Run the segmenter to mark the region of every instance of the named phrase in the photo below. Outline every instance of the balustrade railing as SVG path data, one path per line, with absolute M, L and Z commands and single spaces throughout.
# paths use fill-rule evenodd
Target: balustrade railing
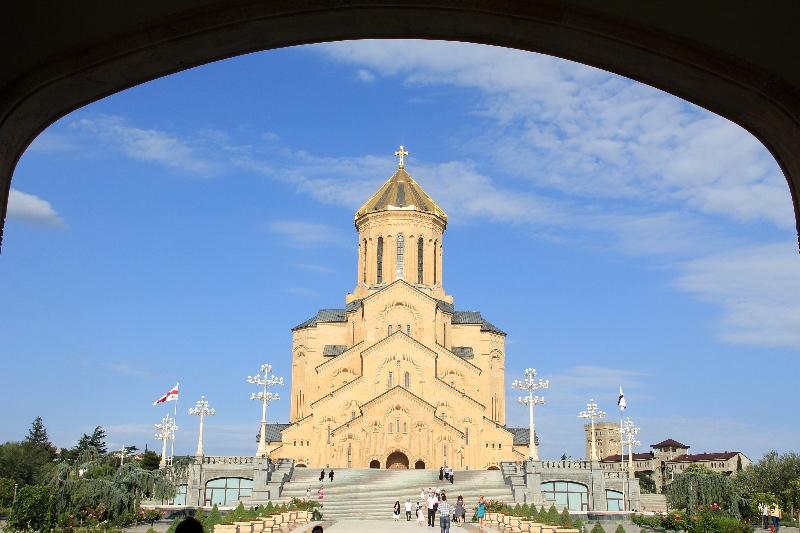
M 203 464 L 214 465 L 244 465 L 253 464 L 255 458 L 252 456 L 203 456 Z

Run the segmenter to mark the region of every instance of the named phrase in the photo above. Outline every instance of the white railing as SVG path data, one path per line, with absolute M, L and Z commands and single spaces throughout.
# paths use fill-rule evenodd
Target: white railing
M 203 456 L 203 464 L 216 465 L 246 465 L 253 464 L 255 458 L 252 456 Z

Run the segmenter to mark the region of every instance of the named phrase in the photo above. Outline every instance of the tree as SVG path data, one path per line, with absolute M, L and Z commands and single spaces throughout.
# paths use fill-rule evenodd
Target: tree
M 796 479 L 788 484 L 787 489 L 785 489 L 783 494 L 785 502 L 789 504 L 791 508 L 792 515 L 794 514 L 794 510 L 800 508 L 800 479 Z M 799 513 L 798 518 L 800 524 L 800 515 Z
M 106 434 L 101 426 L 97 426 L 94 430 L 91 436 L 84 433 L 82 437 L 79 439 L 77 448 L 80 452 L 94 447 L 100 455 L 104 455 L 107 453 L 107 449 L 105 441 Z
M 156 453 L 151 450 L 147 450 L 142 456 L 140 467 L 146 470 L 157 470 L 159 467 L 161 461 L 161 457 Z
M 55 524 L 56 513 L 55 491 L 50 487 L 35 485 L 28 485 L 19 490 L 17 497 L 14 501 L 8 519 L 8 525 L 10 529 L 46 532 L 53 528 Z
M 634 475 L 639 481 L 641 493 L 648 494 L 652 494 L 656 493 L 656 485 L 654 480 L 651 475 L 645 472 L 637 471 Z
M 28 435 L 25 439 L 25 442 L 48 447 L 48 448 L 52 448 L 52 444 L 49 440 L 46 429 L 40 416 L 37 416 L 34 421 Z
M 591 533 L 605 533 L 605 531 L 599 521 L 597 522 L 596 522 L 591 531 Z
M 15 480 L 8 478 L 0 478 L 0 509 L 5 509 L 10 507 L 13 501 L 14 497 L 14 490 Z
M 754 493 L 768 493 L 777 496 L 782 508 L 789 508 L 793 505 L 786 499 L 786 492 L 791 482 L 800 478 L 800 454 L 789 452 L 779 455 L 775 450 L 765 454 L 762 459 L 734 474 L 731 479 L 739 495 L 744 501 L 743 507 L 745 511 L 753 509 L 752 503 L 748 503 Z
M 710 474 L 714 472 L 705 465 L 701 463 L 693 463 L 686 467 L 683 473 L 687 473 L 692 472 L 703 474 Z
M 20 485 L 25 485 L 41 483 L 45 483 L 53 466 L 54 448 L 44 446 L 25 441 L 21 442 L 6 442 L 0 446 L 0 477 L 10 478 Z
M 667 492 L 667 499 L 671 508 L 676 509 L 684 509 L 690 514 L 699 506 L 709 506 L 716 503 L 732 518 L 740 518 L 739 499 L 731 482 L 726 476 L 716 473 L 706 474 L 694 472 L 683 472 L 669 486 Z

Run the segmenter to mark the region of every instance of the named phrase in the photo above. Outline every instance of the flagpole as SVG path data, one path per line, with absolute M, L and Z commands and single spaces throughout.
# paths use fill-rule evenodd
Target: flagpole
M 179 392 L 175 399 L 174 416 L 174 424 L 177 428 L 177 409 Z M 174 448 L 175 434 L 175 430 L 173 430 L 173 438 L 171 444 L 171 450 L 170 465 L 174 457 Z M 179 389 L 179 382 L 176 383 L 176 389 Z
M 623 427 L 623 410 L 621 407 L 620 412 L 620 433 L 621 455 L 621 470 L 622 476 L 621 481 L 622 485 L 623 505 L 623 511 L 627 510 L 625 495 L 625 480 L 624 476 L 625 472 L 625 459 L 624 450 Z

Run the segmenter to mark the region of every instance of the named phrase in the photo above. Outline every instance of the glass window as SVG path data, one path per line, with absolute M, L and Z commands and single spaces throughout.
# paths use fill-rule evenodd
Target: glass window
M 405 372 L 404 377 L 404 384 L 405 388 L 409 388 L 410 384 L 410 374 L 409 372 Z
M 327 444 L 330 444 L 331 432 L 331 427 L 329 426 L 327 426 Z
M 417 244 L 418 249 L 417 251 L 418 263 L 417 268 L 418 272 L 417 281 L 418 284 L 422 284 L 424 271 L 423 272 L 424 258 L 423 251 L 424 253 L 423 244 L 423 237 L 419 237 Z
M 393 385 L 393 375 L 391 371 L 388 374 L 388 388 L 391 388 Z
M 623 511 L 623 493 L 613 490 L 607 489 L 606 491 L 607 511 Z
M 379 284 L 383 283 L 382 276 L 382 271 L 383 249 L 383 238 L 379 236 L 377 244 L 377 276 L 376 283 Z
M 387 330 L 389 337 L 392 333 L 392 325 L 389 325 Z
M 206 506 L 221 505 L 219 506 L 231 505 L 242 497 L 250 495 L 252 491 L 253 481 L 245 478 L 219 478 L 208 482 L 205 489 L 204 504 Z
M 365 284 L 366 283 L 367 261 L 367 241 L 366 238 L 363 242 L 363 267 L 362 280 Z
M 165 505 L 186 506 L 187 485 L 176 485 L 176 495 L 174 499 L 170 500 L 162 500 L 161 503 Z
M 404 274 L 404 239 L 403 235 L 398 235 L 397 240 L 397 260 L 396 279 L 402 279 Z
M 437 264 L 438 266 L 437 257 L 437 241 L 434 241 L 434 245 L 433 249 L 434 253 L 433 262 L 433 283 L 436 284 L 437 280 Z
M 469 428 L 465 428 L 465 444 L 468 445 L 469 445 Z
M 403 433 L 407 433 L 407 423 L 404 422 L 403 425 Z
M 558 506 L 565 506 L 571 511 L 588 511 L 588 488 L 582 484 L 564 481 L 541 482 L 541 491 L 547 500 L 547 504 L 553 503 Z
M 406 328 L 406 333 L 409 337 L 410 335 L 410 325 L 407 325 Z
M 389 431 L 389 433 L 393 433 L 394 425 L 393 423 L 390 423 L 388 427 Z

